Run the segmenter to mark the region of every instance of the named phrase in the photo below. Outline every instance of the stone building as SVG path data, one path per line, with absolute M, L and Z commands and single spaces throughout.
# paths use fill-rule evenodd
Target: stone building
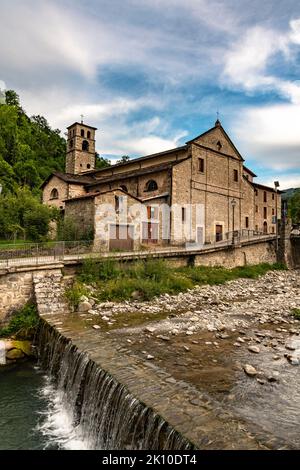
M 137 249 L 141 244 L 154 245 L 161 244 L 184 245 L 188 243 L 201 245 L 226 240 L 234 236 L 251 236 L 261 233 L 276 233 L 276 214 L 280 214 L 281 201 L 280 192 L 272 188 L 257 184 L 253 181 L 256 175 L 244 165 L 244 160 L 218 119 L 215 126 L 182 146 L 177 148 L 134 159 L 102 169 L 95 169 L 95 128 L 82 123 L 75 123 L 68 128 L 68 135 L 66 165 L 66 173 L 53 173 L 43 184 L 43 203 L 58 207 L 80 227 L 90 227 L 94 231 L 95 249 Z

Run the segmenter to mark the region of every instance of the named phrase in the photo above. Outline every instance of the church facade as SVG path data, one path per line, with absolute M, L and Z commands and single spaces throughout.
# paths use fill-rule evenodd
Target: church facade
M 254 182 L 255 174 L 245 166 L 243 158 L 218 120 L 214 127 L 178 148 L 134 159 L 102 169 L 95 169 L 95 128 L 82 123 L 75 123 L 68 128 L 68 135 L 65 173 L 54 172 L 43 184 L 43 203 L 60 208 L 64 213 L 65 218 L 76 225 L 81 239 L 87 231 L 94 233 L 95 250 L 135 250 L 143 246 L 172 245 L 185 246 L 189 244 L 203 245 L 223 241 L 235 236 L 254 236 L 261 233 L 271 234 L 276 232 L 276 216 L 281 214 L 281 202 L 280 191 Z

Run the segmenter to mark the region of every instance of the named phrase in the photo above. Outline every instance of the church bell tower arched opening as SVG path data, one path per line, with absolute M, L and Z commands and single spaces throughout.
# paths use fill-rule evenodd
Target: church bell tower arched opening
M 77 122 L 68 127 L 67 151 L 66 160 L 66 173 L 73 174 L 81 174 L 95 169 L 95 134 L 97 129 L 82 123 Z

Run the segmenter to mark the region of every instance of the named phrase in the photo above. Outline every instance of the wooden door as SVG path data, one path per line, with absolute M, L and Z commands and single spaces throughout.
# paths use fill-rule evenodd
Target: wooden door
M 223 239 L 223 226 L 221 225 L 216 225 L 216 242 L 224 240 Z
M 133 227 L 129 225 L 124 225 L 119 224 L 110 226 L 110 231 L 109 250 L 111 251 L 115 250 L 126 251 L 132 251 L 134 247 L 133 232 Z

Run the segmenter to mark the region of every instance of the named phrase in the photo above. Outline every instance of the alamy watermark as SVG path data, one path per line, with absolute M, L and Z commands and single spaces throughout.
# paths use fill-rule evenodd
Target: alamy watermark
M 205 240 L 204 219 L 204 204 L 174 204 L 170 206 L 167 204 L 152 204 L 147 205 L 140 203 L 131 204 L 131 199 L 124 196 L 116 197 L 116 204 L 99 204 L 96 208 L 96 220 L 97 232 L 101 237 L 113 240 L 125 240 L 129 238 L 135 240 L 154 242 L 171 240 L 188 245 L 198 244 L 203 245 Z

